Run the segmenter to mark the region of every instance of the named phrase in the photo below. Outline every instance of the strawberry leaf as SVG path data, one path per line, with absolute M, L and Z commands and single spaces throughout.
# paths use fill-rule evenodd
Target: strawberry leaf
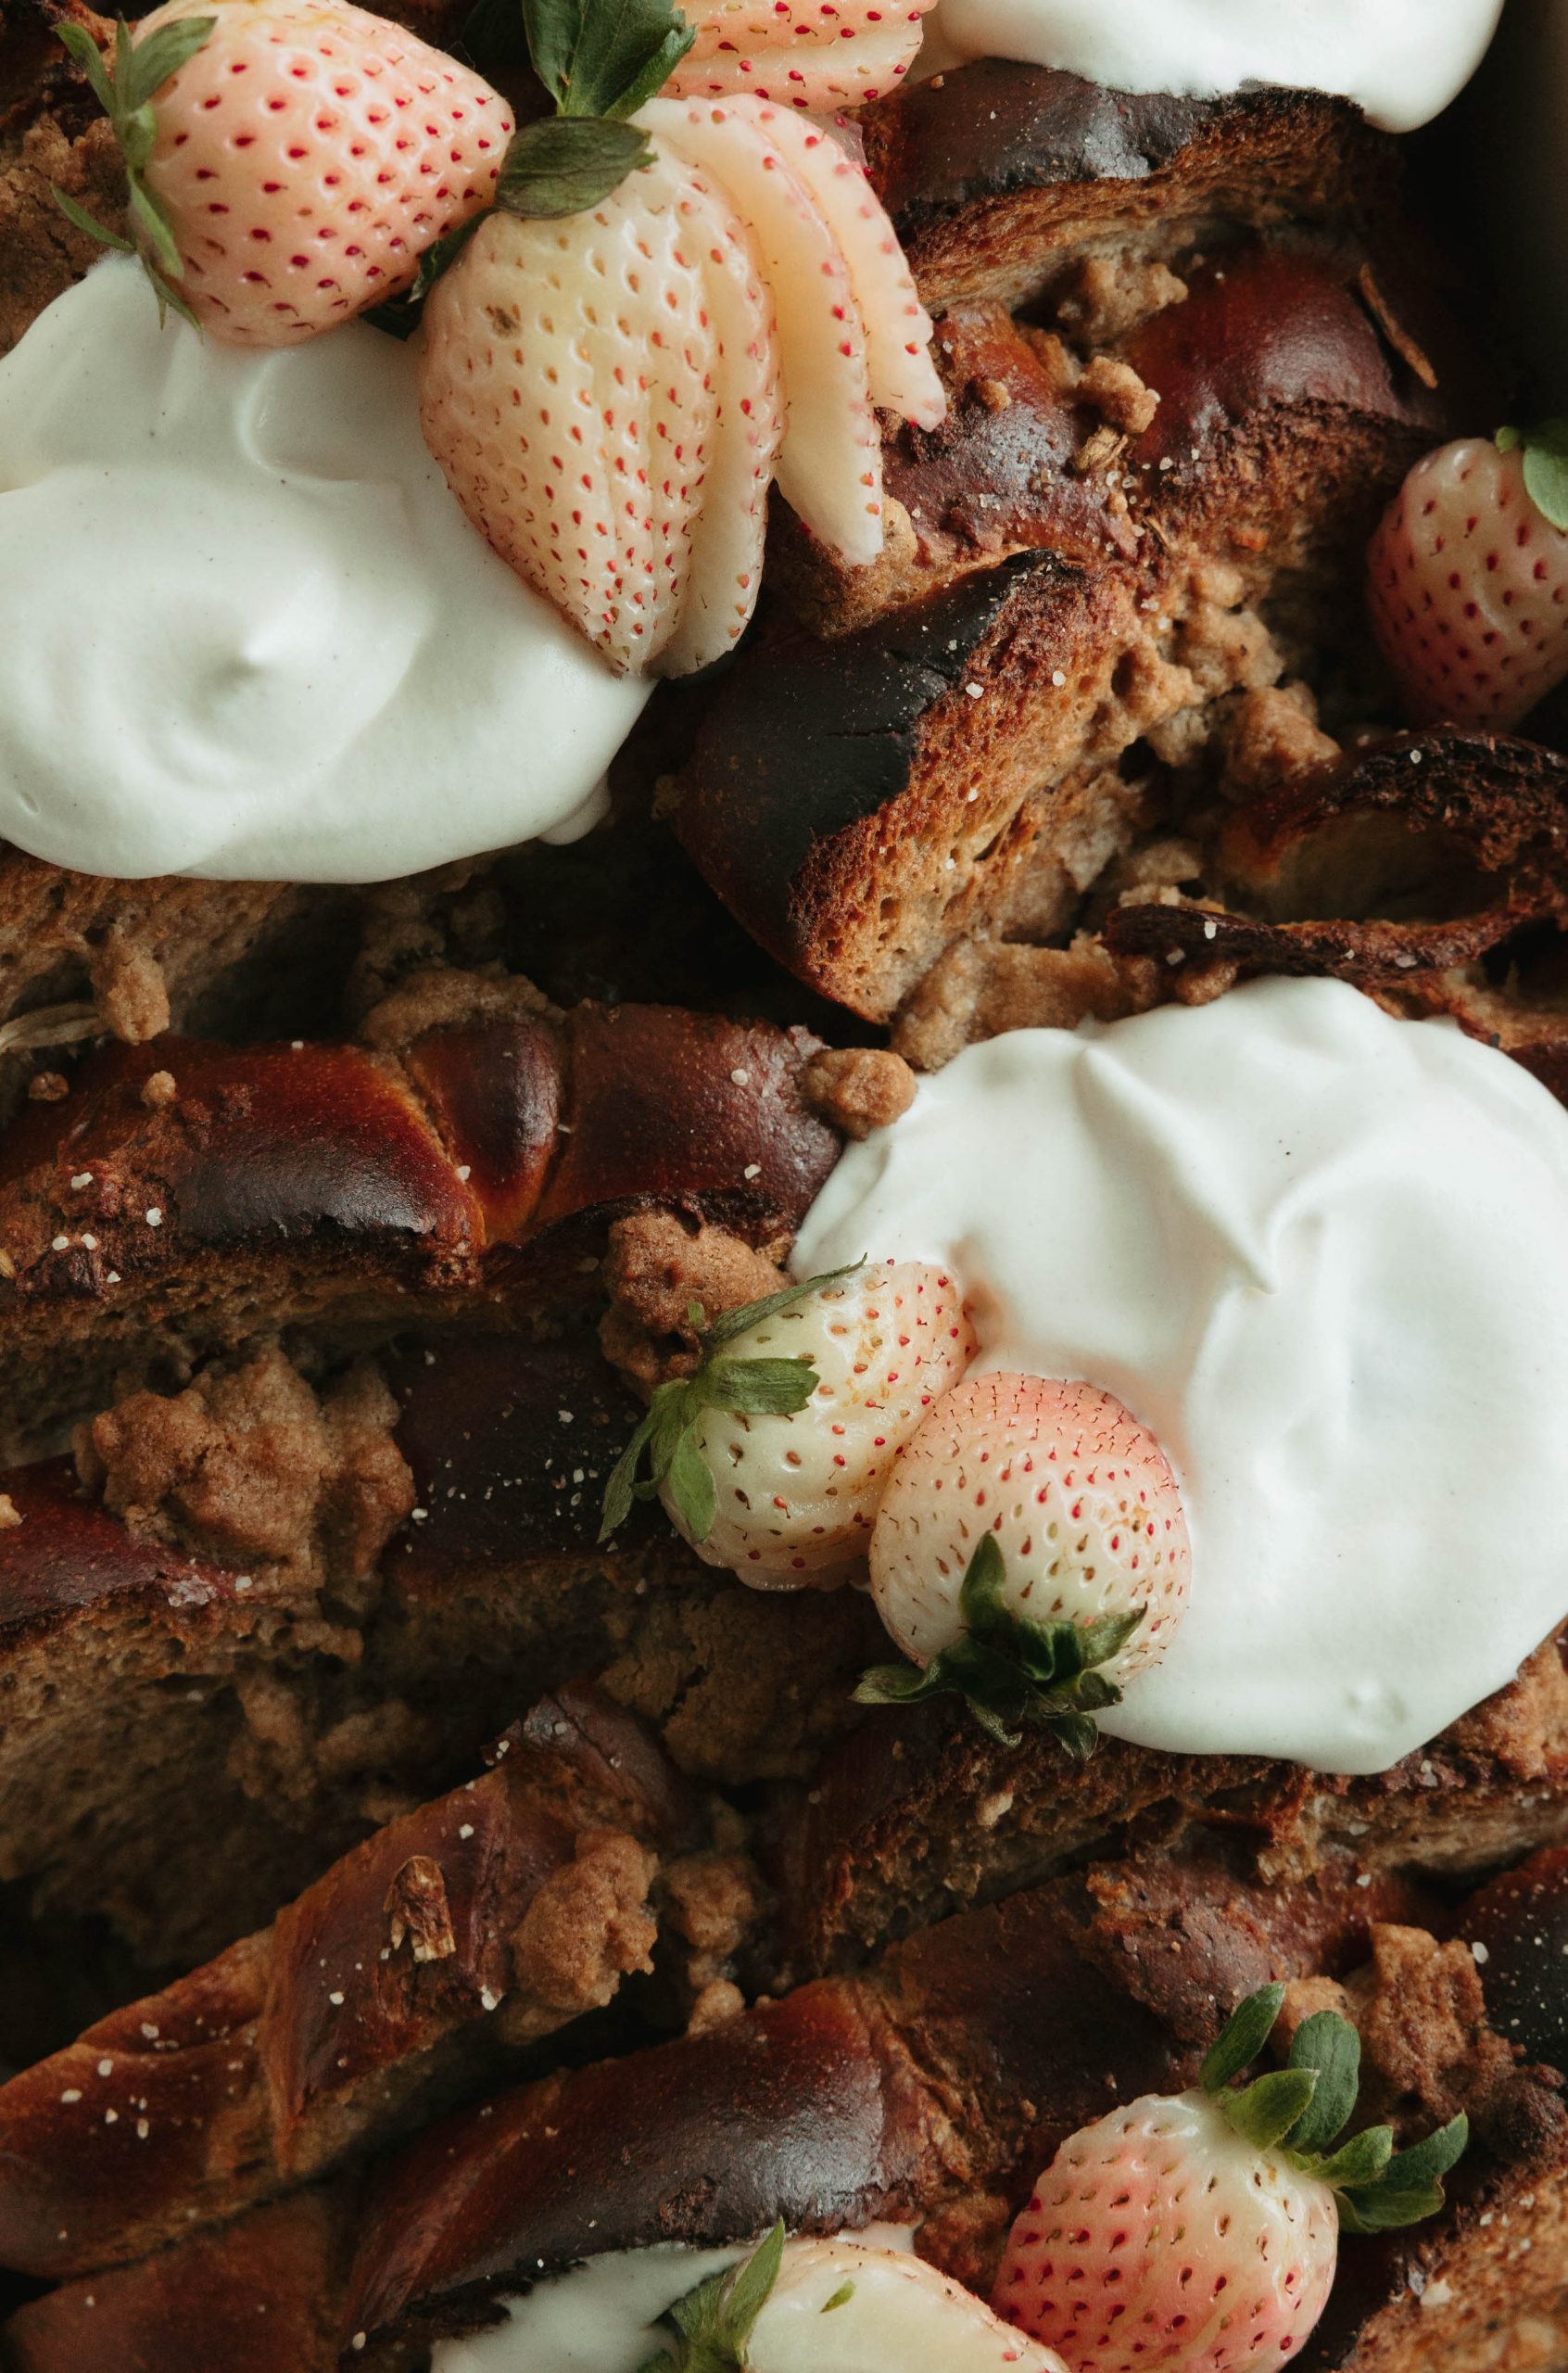
M 56 185 L 51 184 L 51 194 L 61 211 L 73 226 L 106 247 L 128 254 L 133 254 L 135 249 L 133 242 L 110 231 L 90 215 L 72 198 Z
M 1286 2138 L 1293 2152 L 1317 2154 L 1327 2151 L 1343 2130 L 1356 2104 L 1359 2082 L 1360 2037 L 1353 2024 L 1334 2011 L 1323 2011 L 1304 2021 L 1292 2040 L 1289 2067 L 1313 2069 L 1318 2084 L 1307 2111 Z
M 792 1415 L 807 1407 L 816 1386 L 816 1371 L 809 1356 L 750 1360 L 714 1359 L 700 1371 L 702 1393 L 708 1405 L 729 1413 L 751 1415 Z
M 1561 531 L 1568 531 L 1568 419 L 1550 419 L 1525 432 L 1508 426 L 1498 432 L 1495 441 L 1500 452 L 1524 451 L 1523 473 L 1527 493 L 1549 523 Z
M 359 318 L 388 334 L 406 340 L 418 327 L 423 315 L 424 300 L 436 281 L 454 261 L 486 218 L 481 212 L 444 233 L 421 254 L 413 279 L 407 288 L 375 307 L 366 310 Z
M 630 1513 L 633 1501 L 666 1484 L 689 1539 L 700 1544 L 712 1529 L 717 1504 L 714 1482 L 690 1437 L 704 1407 L 714 1407 L 738 1415 L 794 1415 L 807 1407 L 819 1379 L 811 1357 L 719 1359 L 715 1353 L 761 1320 L 851 1275 L 864 1264 L 858 1262 L 723 1314 L 699 1339 L 704 1359 L 692 1376 L 670 1380 L 654 1390 L 648 1413 L 608 1478 L 599 1541 L 603 1543 Z M 699 1304 L 688 1306 L 693 1325 L 702 1314 Z M 650 1481 L 638 1480 L 646 1455 Z
M 704 1350 L 710 1352 L 722 1348 L 756 1325 L 812 1295 L 859 1273 L 865 1266 L 865 1258 L 831 1272 L 824 1274 L 721 1314 L 708 1326 L 702 1339 Z
M 1469 2143 L 1468 2119 L 1461 2113 L 1419 2143 L 1388 2158 L 1377 2179 L 1340 2189 L 1337 2195 L 1341 2224 L 1349 2231 L 1371 2234 L 1403 2228 L 1437 2212 L 1445 2202 L 1443 2178 L 1459 2162 Z
M 521 0 L 476 0 L 462 26 L 458 47 L 475 69 L 492 82 L 529 67 L 530 59 Z
M 683 1526 L 694 1542 L 702 1542 L 712 1530 L 716 1512 L 716 1489 L 711 1470 L 696 1446 L 691 1431 L 682 1428 L 675 1441 L 666 1478 L 669 1496 Z
M 860 1704 L 914 1703 L 946 1694 L 961 1694 L 980 1725 L 1001 1745 L 1017 1745 L 1025 1726 L 1049 1728 L 1073 1760 L 1085 1760 L 1098 1744 L 1094 1715 L 1120 1702 L 1121 1691 L 1093 1666 L 1119 1653 L 1143 1619 L 1144 1610 L 1081 1627 L 1063 1619 L 1040 1624 L 1019 1617 L 1005 1604 L 1005 1565 L 993 1534 L 986 1533 L 976 1546 L 960 1589 L 959 1611 L 967 1629 L 949 1647 L 938 1653 L 922 1670 L 913 1665 L 875 1668 L 863 1676 L 853 1695 Z
M 635 1498 L 638 1470 L 653 1431 L 654 1420 L 651 1411 L 639 1423 L 608 1478 L 603 1498 L 599 1542 L 601 1546 L 631 1513 Z
M 67 21 L 56 25 L 56 34 L 81 70 L 105 112 L 112 114 L 115 103 L 112 83 L 97 44 L 84 27 Z
M 856 2286 L 854 2279 L 845 2278 L 825 2303 L 819 2312 L 824 2315 L 834 2311 L 850 2302 L 854 2297 Z
M 1365 2128 L 1332 2155 L 1317 2162 L 1310 2171 L 1338 2191 L 1373 2184 L 1384 2174 L 1393 2154 L 1393 2131 L 1388 2126 Z
M 712 2276 L 674 2303 L 661 2320 L 673 2329 L 677 2343 L 673 2355 L 664 2352 L 649 2360 L 642 2373 L 733 2373 L 746 2363 L 747 2346 L 759 2316 L 778 2280 L 784 2245 L 784 2227 L 780 2220 L 749 2256 L 728 2273 Z
M 1284 2000 L 1285 1986 L 1276 1983 L 1258 1989 L 1244 2000 L 1233 2013 L 1203 2062 L 1199 2081 L 1205 2090 L 1215 2094 L 1227 2086 L 1259 2056 L 1274 2027 Z
M 534 68 L 563 116 L 625 118 L 658 91 L 695 41 L 695 32 L 665 0 L 522 0 L 528 47 Z
M 1334 2195 L 1341 2230 L 1362 2237 L 1410 2227 L 1437 2213 L 1445 2202 L 1442 2188 L 1435 2184 L 1398 2192 L 1372 2191 L 1353 2194 L 1341 2191 Z
M 180 254 L 170 226 L 156 200 L 151 197 L 139 179 L 133 173 L 129 187 L 129 211 L 142 236 L 144 246 L 150 250 L 154 261 L 169 279 L 179 279 L 183 269 Z
M 1400 2189 L 1439 2181 L 1455 2167 L 1469 2144 L 1468 2119 L 1462 2113 L 1419 2143 L 1395 2154 L 1388 2163 L 1382 2183 L 1397 2189 Z
M 120 31 L 127 34 L 123 64 L 117 58 L 116 82 L 128 114 L 141 110 L 209 39 L 219 21 L 215 16 L 179 19 L 142 37 L 132 45 L 123 20 L 117 29 L 117 48 Z
M 219 19 L 209 16 L 178 19 L 136 41 L 123 17 L 116 22 L 112 60 L 107 60 L 84 27 L 66 22 L 55 27 L 58 37 L 83 73 L 108 119 L 126 167 L 128 209 L 135 237 L 133 243 L 116 238 L 57 189 L 53 195 L 74 226 L 112 247 L 139 254 L 159 304 L 160 321 L 171 307 L 196 326 L 196 316 L 177 287 L 185 268 L 165 210 L 145 184 L 145 173 L 156 146 L 158 122 L 151 102 L 160 89 L 210 39 Z
M 1289 2068 L 1264 2074 L 1240 2093 L 1227 2092 L 1220 2096 L 1223 2112 L 1235 2130 L 1260 2151 L 1267 2151 L 1281 2144 L 1305 2113 L 1314 2095 L 1319 2081 L 1316 2070 Z
M 556 219 L 587 210 L 614 190 L 631 171 L 651 163 L 653 150 L 647 135 L 624 123 L 581 114 L 537 120 L 521 128 L 511 140 L 497 184 L 495 202 L 497 209 L 529 219 Z

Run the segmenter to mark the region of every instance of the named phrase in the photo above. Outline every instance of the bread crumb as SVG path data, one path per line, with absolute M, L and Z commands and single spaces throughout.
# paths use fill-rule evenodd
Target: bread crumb
M 745 2011 L 745 1999 L 739 1987 L 728 1980 L 714 1980 L 700 1991 L 692 2005 L 686 2031 L 689 2037 L 701 2035 Z
M 0 1492 L 0 1530 L 16 1529 L 21 1525 L 23 1518 L 8 1493 Z
M 861 1139 L 899 1118 L 914 1101 L 916 1076 L 903 1057 L 886 1049 L 860 1048 L 825 1048 L 806 1066 L 802 1084 L 804 1094 L 823 1117 L 851 1138 Z
M 55 1103 L 65 1099 L 69 1094 L 69 1082 L 63 1074 L 53 1071 L 44 1071 L 34 1074 L 28 1084 L 27 1094 L 31 1100 L 46 1103 Z

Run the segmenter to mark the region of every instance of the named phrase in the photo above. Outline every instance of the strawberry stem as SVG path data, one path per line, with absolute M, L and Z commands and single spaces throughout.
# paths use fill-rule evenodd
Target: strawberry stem
M 158 92 L 211 37 L 219 19 L 210 16 L 180 19 L 134 42 L 125 19 L 116 20 L 113 57 L 107 61 L 84 26 L 62 21 L 55 29 L 108 118 L 127 171 L 127 208 L 135 235 L 131 241 L 111 233 L 56 185 L 50 185 L 57 205 L 74 227 L 113 249 L 138 253 L 158 300 L 160 321 L 171 308 L 196 327 L 196 316 L 175 284 L 183 276 L 183 263 L 167 215 L 144 177 L 157 142 L 158 123 L 152 102 Z
M 676 2341 L 674 2353 L 660 2351 L 640 2370 L 645 2373 L 723 2373 L 744 2367 L 747 2345 L 758 2317 L 776 2286 L 782 2261 L 786 2231 L 782 2220 L 777 2222 L 752 2252 L 732 2270 L 711 2277 L 677 2302 L 660 2320 L 671 2326 Z M 846 2283 L 826 2304 L 822 2313 L 843 2303 L 854 2287 Z
M 1114 1659 L 1144 1619 L 1146 1608 L 1081 1625 L 1067 1620 L 1038 1622 L 1017 1615 L 1006 1602 L 1005 1560 L 993 1533 L 980 1539 L 967 1568 L 958 1603 L 966 1630 L 953 1645 L 938 1654 L 924 1669 L 910 1662 L 873 1668 L 863 1675 L 853 1695 L 865 1704 L 915 1703 L 949 1693 L 964 1697 L 975 1720 L 1000 1745 L 1018 1746 L 1024 1726 L 1049 1728 L 1074 1760 L 1086 1760 L 1099 1742 L 1095 1715 L 1120 1702 L 1121 1691 L 1096 1669 Z
M 1361 2039 L 1350 2022 L 1327 2010 L 1305 2020 L 1292 2039 L 1288 2067 L 1266 2074 L 1238 2091 L 1232 2083 L 1262 2053 L 1285 1999 L 1283 1985 L 1274 1984 L 1259 1989 L 1238 2005 L 1203 2063 L 1199 2080 L 1204 2090 L 1220 2099 L 1232 2126 L 1260 2151 L 1276 2151 L 1299 2171 L 1331 2187 L 1344 2230 L 1365 2234 L 1395 2229 L 1423 2220 L 1444 2205 L 1443 2180 L 1468 2147 L 1468 2121 L 1461 2113 L 1407 2151 L 1395 2152 L 1393 2131 L 1387 2125 L 1365 2129 L 1331 2151 L 1356 2109 Z
M 817 1384 L 817 1371 L 810 1356 L 736 1360 L 718 1356 L 727 1345 L 764 1320 L 857 1273 L 863 1260 L 727 1312 L 706 1326 L 700 1304 L 688 1306 L 703 1358 L 693 1375 L 670 1380 L 655 1389 L 648 1410 L 607 1480 L 599 1541 L 602 1544 L 627 1517 L 636 1500 L 653 1499 L 666 1486 L 689 1539 L 700 1544 L 713 1529 L 717 1495 L 711 1472 L 695 1446 L 694 1430 L 704 1411 L 714 1409 L 742 1415 L 794 1415 L 807 1407 Z M 639 1473 L 646 1456 L 648 1475 Z

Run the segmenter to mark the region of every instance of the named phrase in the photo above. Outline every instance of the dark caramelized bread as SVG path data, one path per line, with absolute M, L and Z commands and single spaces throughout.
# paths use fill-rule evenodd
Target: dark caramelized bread
M 800 1078 L 818 1042 L 807 1034 L 660 1008 L 583 1008 L 560 1018 L 523 983 L 438 974 L 397 996 L 369 1018 L 360 1045 L 215 1046 L 166 1039 L 107 1052 L 86 1064 L 62 1102 L 32 1109 L 0 1141 L 0 1448 L 12 1455 L 102 1398 L 124 1374 L 181 1379 L 196 1360 L 297 1325 L 341 1342 L 365 1341 L 424 1315 L 517 1324 L 542 1308 L 581 1301 L 607 1216 L 649 1200 L 719 1214 L 763 1239 L 799 1221 L 831 1166 L 840 1140 L 805 1103 Z
M 1315 94 L 1258 90 L 1211 101 L 1117 93 L 1060 71 L 985 59 L 905 87 L 860 113 L 868 169 L 914 266 L 924 299 L 934 311 L 982 296 L 1016 307 L 1045 298 L 1085 300 L 1100 274 L 1082 282 L 1084 263 L 1110 258 L 1157 260 L 1284 222 L 1347 230 L 1385 224 L 1399 196 L 1398 145 L 1371 129 L 1354 106 Z
M 1040 941 L 1065 931 L 1096 877 L 1134 834 L 1135 746 L 1175 765 L 1201 752 L 1232 696 L 1277 682 L 1290 645 L 1344 625 L 1344 608 L 1376 514 L 1419 452 L 1464 419 L 1474 375 L 1458 360 L 1430 387 L 1393 343 L 1364 291 L 1365 259 L 1255 246 L 1191 275 L 1182 297 L 1122 340 L 1114 358 L 1132 380 L 1109 379 L 1097 401 L 1143 427 L 1106 426 L 1066 462 L 1089 380 L 1063 377 L 1058 349 L 1046 348 L 1063 399 L 1053 407 L 1038 367 L 1041 345 L 986 318 L 960 320 L 951 336 L 967 390 L 945 430 L 906 433 L 888 474 L 899 507 L 888 558 L 864 583 L 838 577 L 787 533 L 785 573 L 818 629 L 887 612 L 821 647 L 809 634 L 779 632 L 744 654 L 713 699 L 672 812 L 676 830 L 710 882 L 765 946 L 810 983 L 867 1017 L 888 1021 L 953 943 L 968 934 Z M 999 446 L 1005 460 L 995 509 L 983 497 Z M 1104 511 L 1101 554 L 1090 556 L 1095 503 Z M 1134 390 L 1159 396 L 1151 419 Z
M 638 1719 L 592 1689 L 566 1687 L 502 1734 L 482 1776 L 391 1822 L 328 1871 L 271 1925 L 197 1971 L 101 2020 L 72 2044 L 0 2087 L 0 2264 L 54 2277 L 124 2261 L 311 2179 L 500 2075 L 522 2049 L 608 2001 L 628 1970 L 646 1969 L 664 1908 L 660 1859 L 697 1846 L 705 1826 L 695 1800 Z
M 289 2318 L 291 2368 L 314 2373 L 335 2361 L 420 2367 L 434 2337 L 484 2324 L 491 2299 L 583 2253 L 677 2240 L 710 2244 L 749 2239 L 779 2214 L 795 2230 L 826 2233 L 888 2216 L 917 2223 L 921 2251 L 984 2291 L 1012 2208 L 1066 2134 L 1119 2100 L 1187 2082 L 1228 2007 L 1265 1978 L 1346 1982 L 1374 2083 L 1403 2085 L 1398 2123 L 1419 2128 L 1457 2088 L 1481 2132 L 1465 2197 L 1405 2258 L 1435 2269 L 1562 2161 L 1562 2117 L 1549 2070 L 1523 2070 L 1487 2027 L 1468 1948 L 1437 1941 L 1447 1918 L 1422 1897 L 1342 1859 L 1309 1883 L 1271 1889 L 1236 1879 L 1221 1851 L 1188 1863 L 1186 1917 L 1173 1927 L 1164 1896 L 1143 1897 L 1141 1868 L 1095 1886 L 1075 1877 L 954 1920 L 891 1949 L 866 1976 L 822 1981 L 691 2037 L 616 2061 L 565 2073 L 453 2116 L 355 2185 L 340 2184 L 241 2221 L 223 2237 L 64 2291 L 23 2312 L 8 2329 L 15 2363 L 32 2373 L 63 2373 L 82 2333 L 90 2289 L 101 2345 L 132 2331 L 162 2338 L 164 2373 L 183 2373 L 198 2345 L 244 2344 L 260 2267 L 277 2267 L 262 2287 Z M 1391 2270 L 1381 2253 L 1359 2265 L 1348 2248 L 1348 2283 L 1371 2318 L 1385 2305 Z M 1385 2064 L 1391 1989 L 1407 1998 L 1410 2049 Z M 339 2323 L 324 2349 L 318 2331 L 322 2281 L 333 2287 Z M 1519 2313 L 1537 2302 L 1546 2266 L 1520 2290 Z

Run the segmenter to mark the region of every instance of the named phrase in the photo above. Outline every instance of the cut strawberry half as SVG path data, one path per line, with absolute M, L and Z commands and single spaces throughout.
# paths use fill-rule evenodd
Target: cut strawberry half
M 862 162 L 828 129 L 775 106 L 756 107 L 757 121 L 788 158 L 837 241 L 846 263 L 863 323 L 870 396 L 873 404 L 929 430 L 938 425 L 946 413 L 946 395 L 929 354 L 932 326 L 890 220 L 871 186 Z
M 866 6 L 862 0 L 718 0 L 690 16 L 698 37 L 665 87 L 671 97 L 717 97 L 747 94 L 796 108 L 822 112 L 866 104 L 899 85 L 920 46 L 924 16 L 934 0 L 891 7 Z
M 748 624 L 755 605 L 762 569 L 769 492 L 785 425 L 772 303 L 745 232 L 720 188 L 691 173 L 682 203 L 692 240 L 701 243 L 706 257 L 705 297 L 709 324 L 716 340 L 716 412 L 700 503 L 689 522 L 685 598 L 660 662 L 664 673 L 681 674 L 708 665 L 730 648 Z
M 881 442 L 870 392 L 866 328 L 844 253 L 812 191 L 765 119 L 771 112 L 753 101 L 688 103 L 659 99 L 649 104 L 635 121 L 727 190 L 755 243 L 774 300 L 787 424 L 777 467 L 779 488 L 806 526 L 851 566 L 876 559 L 882 541 Z

